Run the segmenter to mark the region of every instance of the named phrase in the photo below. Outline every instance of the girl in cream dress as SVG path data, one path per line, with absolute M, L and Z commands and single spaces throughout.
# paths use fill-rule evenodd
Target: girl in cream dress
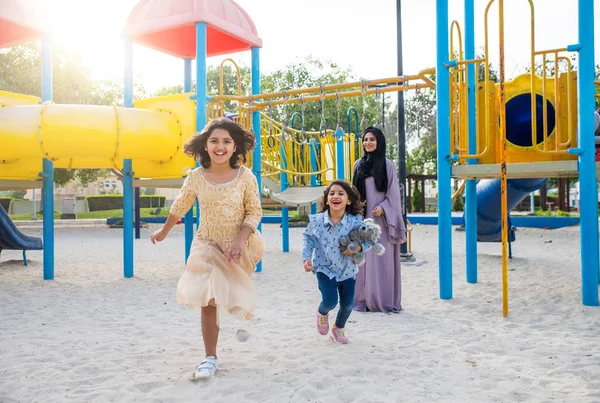
M 154 243 L 162 241 L 177 222 L 192 206 L 198 197 L 201 212 L 200 225 L 192 244 L 184 272 L 177 285 L 177 302 L 201 312 L 202 331 L 207 357 L 197 365 L 193 378 L 209 378 L 218 370 L 218 362 L 216 348 L 218 337 L 218 307 L 223 308 L 230 313 L 245 319 L 252 319 L 256 301 L 255 286 L 250 278 L 257 264 L 262 258 L 266 244 L 257 228 L 263 216 L 259 191 L 255 175 L 240 163 L 245 161 L 245 156 L 254 146 L 254 135 L 229 119 L 222 118 L 211 121 L 202 132 L 191 137 L 184 146 L 184 153 L 201 161 L 202 167 L 190 171 L 170 210 L 170 214 L 164 226 L 153 234 L 150 240 Z

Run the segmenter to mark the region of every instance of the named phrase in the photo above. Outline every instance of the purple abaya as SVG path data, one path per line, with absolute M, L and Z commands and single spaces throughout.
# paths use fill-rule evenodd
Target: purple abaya
M 354 309 L 360 311 L 397 312 L 402 311 L 401 300 L 401 285 L 400 244 L 406 242 L 406 230 L 402 215 L 401 196 L 395 166 L 391 161 L 386 159 L 386 167 L 388 179 L 388 190 L 384 193 L 377 191 L 373 177 L 365 178 L 366 196 L 366 203 L 365 218 L 373 218 L 383 231 L 379 242 L 387 249 L 381 257 L 377 255 L 372 251 L 366 252 L 366 263 L 359 267 L 356 284 Z M 382 216 L 374 217 L 371 213 L 376 206 L 380 206 L 384 212 Z M 355 163 L 354 169 L 356 173 L 356 168 L 360 160 Z

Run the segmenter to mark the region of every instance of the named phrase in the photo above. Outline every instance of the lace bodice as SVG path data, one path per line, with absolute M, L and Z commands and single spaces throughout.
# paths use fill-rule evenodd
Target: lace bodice
M 257 181 L 253 173 L 247 167 L 241 167 L 237 178 L 230 182 L 223 184 L 215 184 L 208 180 L 204 173 L 204 168 L 201 167 L 190 171 L 183 185 L 170 210 L 170 214 L 180 218 L 191 208 L 197 196 L 200 206 L 200 225 L 196 236 L 202 239 L 226 249 L 237 235 L 242 225 L 246 225 L 256 230 L 262 218 L 262 210 Z

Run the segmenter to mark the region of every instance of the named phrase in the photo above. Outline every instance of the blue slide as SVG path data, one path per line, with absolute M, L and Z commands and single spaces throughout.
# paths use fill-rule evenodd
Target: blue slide
M 501 181 L 497 179 L 479 180 L 476 187 L 477 209 L 477 234 L 478 242 L 501 242 Z M 532 135 L 531 93 L 516 95 L 506 103 L 506 133 L 507 141 L 520 147 L 532 147 Z M 543 187 L 548 179 L 542 178 L 533 179 L 511 179 L 507 181 L 507 199 L 509 212 L 514 208 L 526 197 L 532 192 Z M 543 97 L 536 95 L 537 144 L 543 142 L 544 136 L 543 126 L 544 122 Z M 555 110 L 552 104 L 546 99 L 548 134 L 553 132 L 555 124 Z M 514 241 L 515 237 L 509 220 L 509 241 Z
M 478 242 L 501 242 L 501 181 L 492 179 L 478 181 L 476 189 L 477 205 L 477 238 Z M 537 178 L 533 179 L 511 179 L 507 181 L 507 191 L 508 211 L 512 210 L 526 197 L 532 192 L 541 188 L 546 183 L 547 179 L 543 178 Z M 514 231 L 509 231 L 509 240 L 514 242 Z
M 10 250 L 23 250 L 24 252 L 27 250 L 43 250 L 43 244 L 41 238 L 39 238 L 28 236 L 19 231 L 8 215 L 5 209 L 0 204 L 0 253 L 3 249 Z M 24 263 L 27 264 L 24 254 Z

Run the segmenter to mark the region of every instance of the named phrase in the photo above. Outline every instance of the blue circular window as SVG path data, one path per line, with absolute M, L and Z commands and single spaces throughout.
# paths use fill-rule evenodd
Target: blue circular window
M 521 94 L 509 100 L 506 104 L 506 135 L 508 141 L 518 146 L 527 147 L 532 147 L 532 125 L 531 102 L 531 94 Z M 536 138 L 537 144 L 543 143 L 544 134 L 543 119 L 546 118 L 549 136 L 555 128 L 555 109 L 548 99 L 546 100 L 547 110 L 546 116 L 543 115 L 543 97 L 540 95 L 536 95 Z

